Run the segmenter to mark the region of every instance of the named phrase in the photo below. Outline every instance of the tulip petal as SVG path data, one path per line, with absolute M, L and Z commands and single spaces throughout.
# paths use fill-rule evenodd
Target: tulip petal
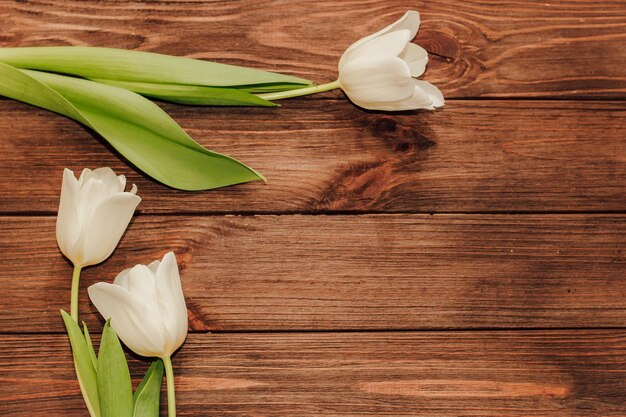
M 162 341 L 157 338 L 158 330 L 153 327 L 151 321 L 145 319 L 148 314 L 144 305 L 127 291 L 117 285 L 100 282 L 88 288 L 89 297 L 102 316 L 106 319 L 111 319 L 111 325 L 123 342 L 131 349 L 142 356 L 153 357 L 160 357 L 162 353 Z
M 97 177 L 89 175 L 83 177 L 81 174 L 81 178 L 84 178 L 81 185 L 81 189 L 77 203 L 78 214 L 81 227 L 84 227 L 89 221 L 93 212 L 94 208 L 109 196 L 106 185 L 100 180 Z
M 119 186 L 119 182 L 113 171 L 108 168 L 109 172 L 98 169 L 93 171 L 85 169 L 81 175 L 81 190 L 79 196 L 79 200 L 77 203 L 79 217 L 82 228 L 91 220 L 93 212 L 100 203 L 111 196 L 121 192 L 122 191 L 118 191 Z
M 346 49 L 339 62 L 339 69 L 345 63 L 350 52 L 372 39 L 388 33 L 404 29 L 409 30 L 410 34 L 409 39 L 413 39 L 417 33 L 420 23 L 420 17 L 418 12 L 413 10 L 409 10 L 398 20 L 385 28 L 375 33 L 360 39 Z
M 125 179 L 123 175 L 119 177 L 124 179 L 120 179 L 110 167 L 103 167 L 92 170 L 85 168 L 81 174 L 79 181 L 82 190 L 88 190 L 94 187 L 97 188 L 98 194 L 103 198 L 118 193 L 123 192 L 125 187 Z
M 410 98 L 414 91 L 414 83 L 407 65 L 400 57 L 381 57 L 362 58 L 348 62 L 339 74 L 339 83 L 341 87 L 351 100 L 357 104 L 364 102 L 395 102 Z
M 159 267 L 160 263 L 160 261 L 159 260 L 155 260 L 147 266 L 154 275 L 156 278 L 157 271 Z
M 93 175 L 102 181 L 105 185 L 110 194 L 118 193 L 124 191 L 126 181 L 124 175 L 117 176 L 113 170 L 109 167 L 102 167 L 94 170 Z
M 420 16 L 418 12 L 414 10 L 408 10 L 400 19 L 378 32 L 371 36 L 379 36 L 391 32 L 405 29 L 410 31 L 410 39 L 413 39 L 416 35 L 419 29 L 420 23 Z
M 427 94 L 432 103 L 432 108 L 439 108 L 444 106 L 445 102 L 443 95 L 439 89 L 432 84 L 428 82 L 421 80 L 415 80 L 416 87 L 420 88 L 426 94 Z
M 387 104 L 383 103 L 378 103 L 377 110 L 394 111 L 410 110 L 425 109 L 432 109 L 432 102 L 428 95 L 419 87 L 415 86 L 413 94 L 409 99 Z
M 343 62 L 345 64 L 354 60 L 367 57 L 386 56 L 398 56 L 405 50 L 410 40 L 410 32 L 404 29 L 397 31 L 391 32 L 372 39 L 364 43 L 359 47 L 345 54 L 346 58 Z M 341 65 L 339 69 L 341 72 Z
M 135 209 L 141 200 L 139 196 L 130 193 L 124 192 L 112 196 L 101 202 L 95 209 L 90 217 L 86 222 L 84 233 L 84 253 L 89 255 L 89 259 L 85 259 L 85 265 L 91 265 L 99 263 L 108 258 L 117 245 L 128 225 L 131 219 Z
M 176 258 L 173 252 L 168 252 L 164 257 L 158 269 L 156 277 L 156 283 L 161 312 L 165 327 L 172 338 L 170 349 L 172 354 L 184 341 L 188 331 L 188 316 L 178 268 Z
M 157 333 L 154 335 L 161 341 L 160 344 L 162 351 L 166 344 L 168 338 L 163 325 L 163 313 L 161 309 L 157 292 L 156 279 L 155 273 L 149 266 L 141 265 L 136 265 L 128 271 L 128 292 L 143 304 L 146 310 L 147 315 L 144 320 L 151 323 L 151 327 L 155 329 Z
M 79 182 L 80 187 L 82 187 L 86 179 L 91 176 L 91 174 L 92 170 L 88 168 L 84 168 L 80 175 L 78 180 Z
M 119 192 L 123 192 L 126 186 L 126 182 L 127 182 L 125 175 L 120 175 L 116 178 L 118 178 L 119 186 L 120 184 Z
M 392 111 L 414 110 L 421 109 L 434 110 L 435 108 L 443 106 L 443 97 L 437 88 L 431 84 L 420 80 L 413 80 L 414 84 L 414 91 L 411 97 L 404 100 L 393 102 L 386 102 L 366 101 L 355 103 L 364 108 L 373 110 Z
M 128 291 L 129 289 L 129 276 L 130 268 L 124 270 L 118 274 L 114 280 L 114 284 L 119 286 Z
M 431 99 L 428 96 L 420 87 L 414 87 L 414 91 L 411 97 L 395 102 L 366 102 L 354 103 L 364 108 L 372 110 L 393 111 L 413 110 L 420 109 L 434 109 Z
M 146 265 L 137 265 L 130 269 L 128 276 L 128 290 L 134 297 L 142 302 L 147 309 L 150 316 L 145 318 L 148 320 L 155 320 L 154 325 L 160 328 L 160 324 L 159 317 L 161 317 L 161 313 L 157 295 L 156 280 L 155 274 Z
M 410 43 L 408 43 L 405 48 L 399 56 L 402 59 L 407 63 L 410 69 L 412 77 L 418 77 L 422 75 L 425 71 L 428 60 L 428 54 L 426 50 L 418 45 Z
M 64 171 L 61 192 L 58 214 L 56 225 L 56 236 L 58 244 L 63 254 L 72 260 L 72 262 L 79 261 L 76 259 L 72 259 L 72 251 L 80 236 L 80 224 L 78 224 L 78 213 L 76 208 L 79 192 L 79 183 L 72 171 L 66 168 Z

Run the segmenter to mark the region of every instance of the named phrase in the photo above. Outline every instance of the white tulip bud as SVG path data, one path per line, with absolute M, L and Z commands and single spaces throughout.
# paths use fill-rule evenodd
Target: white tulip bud
M 339 85 L 352 102 L 366 109 L 392 111 L 419 109 L 433 110 L 444 105 L 443 95 L 435 86 L 425 81 L 413 79 L 424 74 L 429 55 L 423 48 L 410 42 L 416 35 L 421 20 L 417 11 L 408 11 L 401 19 L 382 30 L 359 40 L 350 46 L 343 54 L 338 64 L 339 76 L 338 81 Z
M 56 235 L 58 244 L 63 254 L 70 259 L 74 266 L 79 268 L 100 263 L 109 257 L 117 245 L 128 225 L 141 198 L 136 195 L 137 188 L 134 184 L 129 192 L 125 192 L 126 178 L 122 175 L 116 176 L 111 168 L 99 168 L 95 170 L 84 169 L 79 179 L 75 178 L 74 173 L 68 169 L 64 169 L 62 188 L 59 209 L 56 226 Z
M 155 261 L 148 265 L 137 265 L 120 273 L 112 284 L 101 282 L 88 288 L 90 299 L 104 318 L 109 319 L 112 327 L 126 346 L 141 356 L 167 358 L 182 345 L 188 333 L 188 316 L 180 279 L 176 258 L 173 252 L 168 252 L 161 261 Z

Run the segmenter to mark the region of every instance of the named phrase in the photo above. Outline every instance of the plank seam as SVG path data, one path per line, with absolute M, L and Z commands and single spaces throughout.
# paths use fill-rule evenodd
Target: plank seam
M 287 211 L 243 211 L 203 211 L 191 212 L 187 211 L 183 212 L 146 212 L 135 214 L 135 217 L 202 217 L 245 216 L 348 216 L 375 215 L 429 215 L 433 216 L 442 215 L 509 215 L 513 216 L 518 215 L 626 215 L 626 210 L 532 210 L 494 211 L 438 211 L 434 212 L 426 211 L 398 210 L 383 211 L 369 210 L 365 211 L 353 210 L 343 210 L 329 211 L 319 210 Z M 0 212 L 0 218 L 19 217 L 56 217 L 58 212 L 46 211 L 39 212 L 19 211 L 8 211 L 6 212 Z
M 306 329 L 288 329 L 266 330 L 259 329 L 241 330 L 190 331 L 189 335 L 216 334 L 214 335 L 259 334 L 353 334 L 359 333 L 361 334 L 394 333 L 504 333 L 529 332 L 541 332 L 552 333 L 568 331 L 626 331 L 626 326 L 601 326 L 597 327 L 500 327 L 452 328 L 421 328 L 407 329 L 397 328 L 375 329 L 328 329 L 324 330 Z M 23 332 L 8 332 L 0 331 L 0 336 L 7 335 L 7 336 L 50 335 L 65 335 L 66 333 L 61 331 L 47 332 L 29 331 Z
M 504 101 L 530 101 L 545 102 L 549 101 L 562 102 L 609 102 L 613 103 L 618 102 L 626 103 L 626 97 L 616 97 L 608 96 L 604 97 L 578 96 L 560 96 L 556 95 L 528 96 L 511 96 L 503 95 L 491 96 L 488 95 L 484 96 L 450 97 L 445 97 L 446 102 L 483 101 L 503 102 Z M 305 96 L 303 97 L 297 97 L 289 99 L 283 102 L 294 101 L 304 102 L 309 101 L 326 101 L 343 102 L 349 100 L 346 98 L 316 96 Z M 186 107 L 183 105 L 177 105 L 173 103 L 152 99 L 152 101 L 180 107 Z M 17 101 L 4 97 L 0 96 L 0 100 L 5 101 Z M 225 107 L 223 106 L 204 106 L 207 107 Z

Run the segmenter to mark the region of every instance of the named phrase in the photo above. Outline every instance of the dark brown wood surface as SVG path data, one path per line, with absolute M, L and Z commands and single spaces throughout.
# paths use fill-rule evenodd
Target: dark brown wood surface
M 341 333 L 193 334 L 174 360 L 177 376 L 179 416 L 241 416 L 260 415 L 283 416 L 462 416 L 553 416 L 572 417 L 623 416 L 626 385 L 626 332 L 622 330 L 582 331 L 427 332 Z M 80 394 L 73 378 L 73 368 L 64 335 L 5 335 L 0 337 L 0 381 L 4 381 L 8 389 L 0 391 L 0 410 L 5 415 L 24 417 L 35 415 L 84 415 Z M 131 368 L 135 375 L 144 373 L 148 365 L 133 360 Z
M 263 212 L 472 212 L 619 211 L 625 208 L 626 170 L 626 104 L 622 102 L 514 101 L 452 101 L 443 112 L 392 114 L 361 111 L 345 100 L 303 100 L 285 101 L 280 109 L 165 107 L 175 119 L 206 147 L 234 156 L 263 172 L 269 183 L 255 182 L 205 193 L 192 193 L 172 190 L 143 177 L 98 139 L 72 121 L 20 103 L 0 100 L 0 112 L 6 119 L 0 150 L 0 196 L 4 213 L 34 212 L 52 214 L 57 210 L 63 166 L 79 172 L 85 167 L 111 166 L 137 184 L 143 199 L 139 209 L 143 213 L 218 212 L 258 213 Z M 29 187 L 15 188 L 27 171 Z
M 165 251 L 174 250 L 178 255 L 193 329 L 233 331 L 462 328 L 626 327 L 626 286 L 624 282 L 626 235 L 624 215 L 407 215 L 315 216 L 292 215 L 288 216 L 139 216 L 129 228 L 117 252 L 105 264 L 85 270 L 82 280 L 84 288 L 96 282 L 113 279 L 121 269 L 161 257 Z M 54 237 L 54 217 L 5 217 L 0 224 L 0 263 L 13 266 L 0 276 L 0 285 L 7 296 L 0 300 L 0 332 L 63 332 L 63 327 L 55 312 L 67 306 L 71 267 L 59 254 Z M 92 327 L 99 326 L 99 316 L 83 291 L 82 316 Z M 32 262 L 32 252 L 41 262 Z
M 102 322 L 84 293 L 87 285 L 112 278 L 122 269 L 160 257 L 167 249 L 177 252 L 193 333 L 175 357 L 180 415 L 303 416 L 626 416 L 626 1 L 413 1 L 396 0 L 318 1 L 0 1 L 0 46 L 65 45 L 111 46 L 202 58 L 284 72 L 324 82 L 335 79 L 337 57 L 351 42 L 386 25 L 411 8 L 421 11 L 422 25 L 416 41 L 431 53 L 425 78 L 441 87 L 447 100 L 445 109 L 435 112 L 370 113 L 352 106 L 339 91 L 284 102 L 279 109 L 164 107 L 199 143 L 233 156 L 262 171 L 269 180 L 195 194 L 167 189 L 140 174 L 96 135 L 65 118 L 6 99 L 0 101 L 0 416 L 85 416 L 58 310 L 69 307 L 70 266 L 57 249 L 53 231 L 63 168 L 110 166 L 136 184 L 143 199 L 138 214 L 111 259 L 83 273 L 80 313 L 97 335 Z M 130 355 L 133 378 L 140 378 L 148 363 Z
M 162 1 L 158 2 L 37 0 L 10 2 L 2 0 L 0 4 L 0 18 L 4 24 L 0 40 L 3 46 L 68 45 L 110 46 L 188 56 L 284 72 L 312 79 L 320 83 L 335 80 L 337 58 L 345 48 L 361 37 L 385 27 L 411 8 L 420 11 L 423 23 L 415 41 L 431 53 L 427 78 L 441 86 L 447 98 L 484 97 L 603 97 L 624 98 L 626 94 L 626 49 L 624 1 L 510 1 L 455 0 L 435 1 L 378 0 L 322 1 Z

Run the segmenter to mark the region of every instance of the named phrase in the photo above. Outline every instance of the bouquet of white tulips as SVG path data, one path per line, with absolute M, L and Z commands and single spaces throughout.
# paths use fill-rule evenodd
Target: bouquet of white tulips
M 142 52 L 97 48 L 54 47 L 0 49 L 0 94 L 60 113 L 96 130 L 122 154 L 148 175 L 167 185 L 184 190 L 197 190 L 219 187 L 263 178 L 261 174 L 234 159 L 205 149 L 191 138 L 164 112 L 145 97 L 185 104 L 275 106 L 271 101 L 341 88 L 354 103 L 366 109 L 385 110 L 433 109 L 443 106 L 444 100 L 438 89 L 425 81 L 414 79 L 424 73 L 428 58 L 425 49 L 411 43 L 419 26 L 419 13 L 410 10 L 401 19 L 384 29 L 358 41 L 348 48 L 339 60 L 337 81 L 320 85 L 296 77 L 209 62 Z M 71 344 L 78 382 L 91 417 L 155 417 L 159 415 L 160 392 L 164 373 L 167 380 L 168 413 L 170 417 L 177 413 L 171 357 L 184 342 L 188 330 L 187 311 L 175 255 L 168 251 L 161 261 L 134 266 L 119 273 L 112 283 L 98 283 L 88 289 L 90 299 L 105 320 L 99 351 L 96 355 L 87 326 L 79 326 L 78 294 L 81 269 L 102 263 L 111 255 L 128 226 L 140 201 L 135 184 L 126 192 L 126 178 L 115 174 L 110 168 L 85 169 L 78 178 L 68 169 L 64 170 L 56 232 L 59 247 L 74 267 L 70 299 L 70 314 L 61 311 Z M 127 362 L 119 339 L 139 356 L 155 358 L 141 383 L 133 393 Z
M 438 89 L 428 82 L 415 79 L 425 71 L 428 55 L 424 49 L 410 42 L 416 35 L 420 21 L 417 11 L 408 11 L 401 19 L 380 31 L 357 41 L 346 50 L 339 60 L 337 81 L 316 85 L 308 80 L 292 76 L 212 62 L 145 52 L 93 47 L 38 47 L 0 48 L 0 95 L 41 107 L 73 119 L 95 130 L 121 154 L 142 171 L 159 182 L 181 190 L 204 190 L 255 180 L 266 180 L 261 173 L 232 158 L 206 149 L 194 140 L 159 107 L 147 98 L 191 105 L 256 106 L 274 107 L 273 101 L 341 88 L 354 103 L 366 109 L 389 111 L 419 109 L 433 109 L 443 106 L 444 100 Z

